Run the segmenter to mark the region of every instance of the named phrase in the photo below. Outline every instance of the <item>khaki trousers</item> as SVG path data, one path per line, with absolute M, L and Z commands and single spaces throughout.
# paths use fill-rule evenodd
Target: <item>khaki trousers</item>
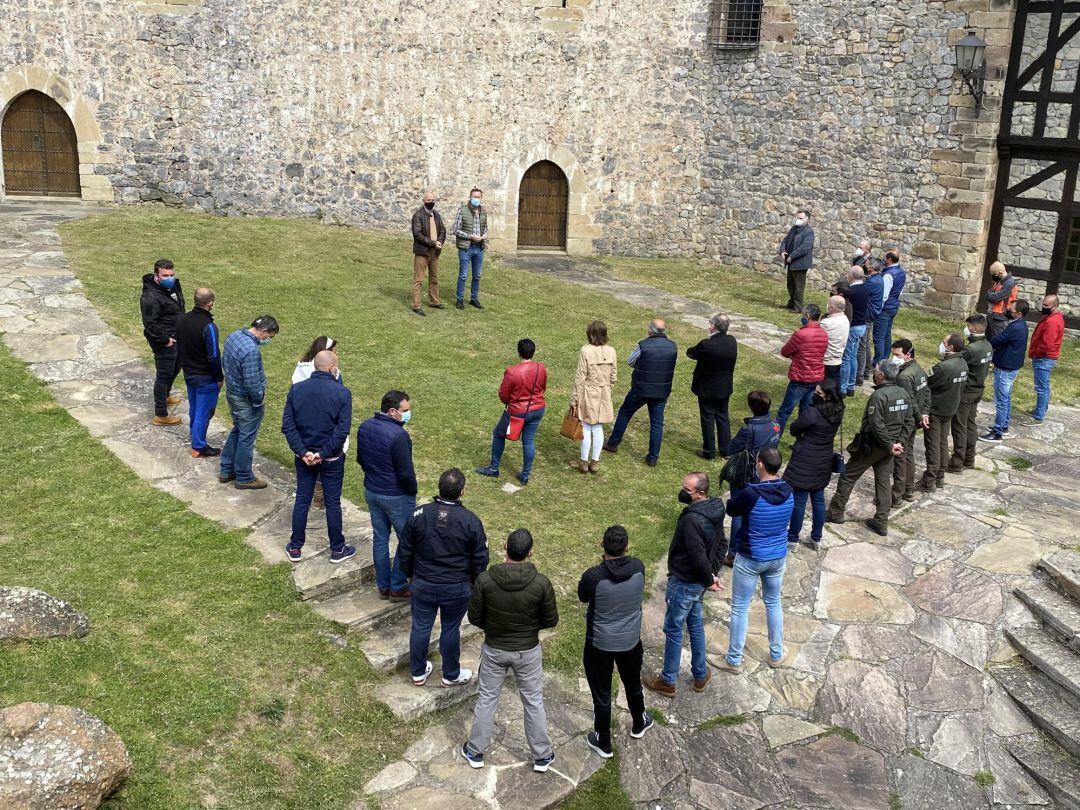
M 929 425 L 924 431 L 924 444 L 926 459 L 926 470 L 922 478 L 923 483 L 927 486 L 944 486 L 946 469 L 949 457 L 949 432 L 952 418 L 930 414 Z
M 890 451 L 875 444 L 869 454 L 865 455 L 858 451 L 852 453 L 846 465 L 846 471 L 841 477 L 828 509 L 828 515 L 836 517 L 842 517 L 853 488 L 860 477 L 868 470 L 873 467 L 875 482 L 875 494 L 874 501 L 876 509 L 873 521 L 882 527 L 886 526 L 892 502 L 892 479 L 894 459 Z
M 982 391 L 962 393 L 958 410 L 951 423 L 951 429 L 953 440 L 953 452 L 949 466 L 955 469 L 963 467 L 972 468 L 974 464 L 978 434 L 977 419 L 978 405 L 982 398 Z
M 893 504 L 899 501 L 906 495 L 914 495 L 914 487 L 915 465 L 913 448 L 916 431 L 902 437 L 901 441 L 904 447 L 904 453 L 894 459 L 892 495 Z
M 421 292 L 426 271 L 428 279 L 428 306 L 436 306 L 440 304 L 438 275 L 439 261 L 439 253 L 432 249 L 430 256 L 414 255 L 414 268 L 412 288 L 412 305 L 414 309 L 421 308 Z

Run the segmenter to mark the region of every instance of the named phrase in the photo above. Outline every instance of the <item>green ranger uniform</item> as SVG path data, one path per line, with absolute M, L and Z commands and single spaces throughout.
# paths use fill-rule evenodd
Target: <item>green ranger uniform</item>
M 845 509 L 854 486 L 863 473 L 873 467 L 875 480 L 875 516 L 867 524 L 880 534 L 886 533 L 888 517 L 892 502 L 891 483 L 893 464 L 892 446 L 914 431 L 914 417 L 909 395 L 904 388 L 893 383 L 887 382 L 876 388 L 868 402 L 860 430 L 848 448 L 851 454 L 828 509 L 828 519 L 833 522 L 842 522 Z
M 961 353 L 947 353 L 944 359 L 932 369 L 928 382 L 931 393 L 930 423 L 924 432 L 924 443 L 927 468 L 919 484 L 919 490 L 930 491 L 945 485 L 945 474 L 949 459 L 948 438 L 951 423 L 959 407 L 962 392 L 968 376 L 968 364 Z
M 892 492 L 892 504 L 894 508 L 899 506 L 901 500 L 914 500 L 914 490 L 915 486 L 914 437 L 922 422 L 922 416 L 930 414 L 931 396 L 927 374 L 918 363 L 913 360 L 901 366 L 897 376 L 896 383 L 907 391 L 913 415 L 913 429 L 901 438 L 905 452 L 896 458 L 894 464 L 894 476 Z
M 982 400 L 986 379 L 991 365 L 992 348 L 983 334 L 973 334 L 961 353 L 968 366 L 968 376 L 961 394 L 960 403 L 951 425 L 954 449 L 947 471 L 959 473 L 965 468 L 973 469 L 978 431 L 976 422 L 978 404 Z

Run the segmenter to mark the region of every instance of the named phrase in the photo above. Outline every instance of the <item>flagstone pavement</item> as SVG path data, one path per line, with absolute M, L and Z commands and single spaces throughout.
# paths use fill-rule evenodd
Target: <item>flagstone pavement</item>
M 621 781 L 635 806 L 655 808 L 829 807 L 833 808 L 1047 806 L 1051 801 L 1006 752 L 1006 744 L 1036 735 L 1033 727 L 987 671 L 1016 656 L 1002 629 L 1036 624 L 1033 616 L 1012 594 L 1045 552 L 1079 544 L 1080 410 L 1054 406 L 1042 426 L 1015 424 L 1006 443 L 980 447 L 976 470 L 948 476 L 946 488 L 896 512 L 887 539 L 870 534 L 858 519 L 869 514 L 869 482 L 860 482 L 844 525 L 829 525 L 820 552 L 802 546 L 789 556 L 783 589 L 787 665 L 775 669 L 762 665 L 768 646 L 760 600 L 752 607 L 746 671 L 741 676 L 718 672 L 701 695 L 690 689 L 686 650 L 676 699 L 648 698 L 661 721 L 643 740 L 630 739 L 624 701 L 615 717 Z M 147 424 L 151 372 L 94 311 L 63 257 L 55 225 L 96 210 L 86 206 L 8 201 L 0 205 L 0 332 L 7 347 L 46 383 L 57 400 L 142 478 L 186 501 L 193 510 L 235 528 L 251 528 L 279 518 L 289 508 L 290 474 L 278 465 L 259 458 L 258 469 L 272 484 L 263 492 L 224 492 L 185 450 L 185 430 L 152 429 Z M 471 771 L 456 753 L 469 722 L 469 703 L 447 711 L 407 752 L 371 780 L 365 789 L 389 808 L 550 807 L 558 803 L 604 763 L 584 745 L 592 710 L 584 682 L 549 676 L 547 707 L 559 758 L 548 775 L 531 773 L 516 698 L 509 690 L 500 707 L 495 743 L 484 771 Z M 536 260 L 524 268 L 596 288 L 701 326 L 712 307 L 639 284 L 611 281 L 586 261 Z M 660 565 L 645 608 L 646 671 L 657 668 L 662 650 L 664 570 Z M 718 661 L 726 648 L 729 582 L 725 591 L 705 600 L 710 660 Z M 731 332 L 754 349 L 774 353 L 785 336 L 774 326 L 736 316 Z M 367 515 L 349 503 L 349 525 L 363 527 Z

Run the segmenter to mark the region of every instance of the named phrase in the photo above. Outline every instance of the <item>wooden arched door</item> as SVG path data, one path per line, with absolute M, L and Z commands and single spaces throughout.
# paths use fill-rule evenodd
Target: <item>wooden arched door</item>
M 52 99 L 39 91 L 27 91 L 13 100 L 4 116 L 0 130 L 0 146 L 2 150 L 4 183 L 8 194 L 55 196 L 80 196 L 79 160 L 76 133 L 73 125 L 63 108 Z
M 520 184 L 518 210 L 518 247 L 525 249 L 534 248 L 559 249 L 564 250 L 566 246 L 568 203 L 568 179 L 558 165 L 549 161 L 540 161 L 531 166 L 525 173 Z

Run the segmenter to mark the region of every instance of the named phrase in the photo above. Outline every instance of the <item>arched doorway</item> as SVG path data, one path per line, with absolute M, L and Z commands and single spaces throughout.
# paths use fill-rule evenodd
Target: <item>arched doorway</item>
M 532 165 L 525 173 L 520 183 L 518 209 L 518 247 L 522 249 L 566 249 L 569 184 L 565 174 L 555 162 L 544 160 Z
M 8 107 L 0 127 L 0 144 L 2 150 L 4 184 L 9 195 L 80 196 L 81 191 L 77 140 L 74 126 L 64 109 L 47 95 L 35 90 L 30 90 L 15 98 Z

